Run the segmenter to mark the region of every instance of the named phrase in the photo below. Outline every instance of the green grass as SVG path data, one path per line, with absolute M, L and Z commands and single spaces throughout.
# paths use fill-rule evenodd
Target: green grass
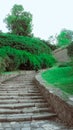
M 42 73 L 42 78 L 48 82 L 49 83 L 54 85 L 54 87 L 59 88 L 63 91 L 70 94 L 73 94 L 73 72 L 72 74 L 73 69 L 70 67 L 55 67 Z

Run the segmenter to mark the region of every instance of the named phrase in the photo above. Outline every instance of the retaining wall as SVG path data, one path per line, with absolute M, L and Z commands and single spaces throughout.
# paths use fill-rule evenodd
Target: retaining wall
M 70 58 L 67 53 L 67 46 L 66 48 L 62 48 L 56 49 L 53 53 L 58 62 L 66 62 L 70 61 Z
M 1 74 L 0 77 L 0 83 L 2 83 L 4 81 L 17 76 L 18 74 L 19 76 L 19 72 L 13 72 L 9 74 Z
M 59 118 L 61 121 L 69 126 L 73 126 L 73 101 L 70 101 L 68 95 L 63 94 L 59 89 L 55 89 L 54 87 L 50 87 L 50 85 L 46 84 L 46 82 L 42 80 L 41 76 L 39 75 L 38 74 L 35 78 L 35 82 L 39 88 L 43 95 L 46 99 L 48 103 L 53 109 L 57 114 Z

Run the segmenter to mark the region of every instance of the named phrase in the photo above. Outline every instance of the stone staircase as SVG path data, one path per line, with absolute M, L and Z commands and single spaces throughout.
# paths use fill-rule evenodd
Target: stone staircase
M 14 78 L 13 78 L 8 81 L 8 80 L 2 83 L 0 87 L 0 122 L 6 122 L 19 121 L 17 122 L 22 121 L 26 121 L 37 120 L 54 119 L 57 117 L 56 113 L 53 112 L 41 93 L 37 86 L 34 86 L 36 85 L 32 82 L 33 80 L 33 78 L 35 74 L 35 72 L 31 72 L 29 75 L 29 73 L 25 74 L 23 74 Z

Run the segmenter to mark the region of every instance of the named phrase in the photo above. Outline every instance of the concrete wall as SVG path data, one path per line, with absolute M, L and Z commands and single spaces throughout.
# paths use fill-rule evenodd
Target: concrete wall
M 58 62 L 66 62 L 70 61 L 70 59 L 67 53 L 67 48 L 58 48 L 60 49 L 56 49 L 53 53 Z

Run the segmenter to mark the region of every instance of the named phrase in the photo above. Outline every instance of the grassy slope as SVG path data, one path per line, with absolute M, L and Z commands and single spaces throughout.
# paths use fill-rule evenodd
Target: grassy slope
M 73 70 L 72 71 L 71 67 L 56 67 L 54 68 L 53 68 L 42 73 L 42 75 L 43 79 L 44 79 L 49 83 L 53 84 L 55 88 L 56 87 L 59 88 L 64 91 L 70 94 L 73 94 L 73 74 L 71 73 Z

